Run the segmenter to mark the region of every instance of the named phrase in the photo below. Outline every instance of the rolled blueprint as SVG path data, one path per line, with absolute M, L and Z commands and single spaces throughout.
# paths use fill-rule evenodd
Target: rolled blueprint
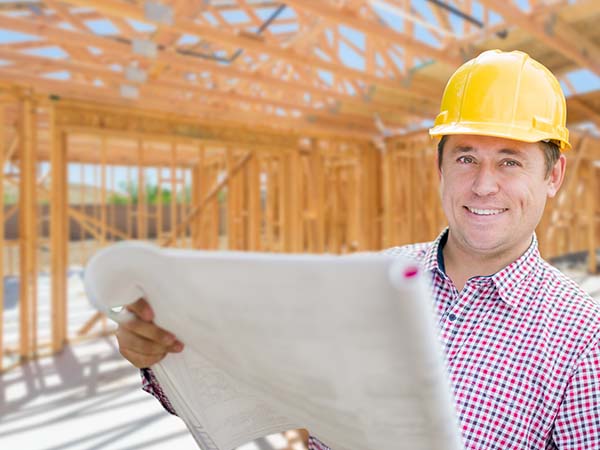
M 426 278 L 418 265 L 408 260 L 379 253 L 365 253 L 346 256 L 269 254 L 245 252 L 214 252 L 160 248 L 141 242 L 122 242 L 99 251 L 90 261 L 85 272 L 86 292 L 94 305 L 119 322 L 122 316 L 114 310 L 144 296 L 154 310 L 157 325 L 176 334 L 186 347 L 181 354 L 170 354 L 153 368 L 162 387 L 202 450 L 230 450 L 259 437 L 293 428 L 306 428 L 334 450 L 459 450 L 462 446 L 434 323 L 432 303 Z

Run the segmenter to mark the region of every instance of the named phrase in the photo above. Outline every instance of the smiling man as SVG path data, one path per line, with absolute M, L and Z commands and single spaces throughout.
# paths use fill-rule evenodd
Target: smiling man
M 440 333 L 465 446 L 468 450 L 483 449 L 579 450 L 600 449 L 600 307 L 572 281 L 540 257 L 534 231 L 540 220 L 548 198 L 555 196 L 564 178 L 566 162 L 563 152 L 570 148 L 566 126 L 566 103 L 558 81 L 545 67 L 522 52 L 505 53 L 496 50 L 484 52 L 458 69 L 447 83 L 440 112 L 429 134 L 440 139 L 437 158 L 442 205 L 449 227 L 432 243 L 395 248 L 389 252 L 416 257 L 431 274 Z
M 503 52 L 487 51 L 460 67 L 449 80 L 431 135 L 438 138 L 438 161 L 441 200 L 449 227 L 433 242 L 389 249 L 387 253 L 409 256 L 419 261 L 431 277 L 441 341 L 466 449 L 573 450 L 600 449 L 600 307 L 572 281 L 540 257 L 534 231 L 542 215 L 547 198 L 555 196 L 563 180 L 567 161 L 562 152 L 569 150 L 565 100 L 557 79 L 543 66 L 522 52 Z M 170 405 L 148 367 L 162 359 L 166 353 L 182 351 L 174 335 L 155 327 L 149 305 L 142 299 L 128 307 L 138 318 L 120 326 L 117 335 L 122 354 L 144 373 L 145 389 L 154 394 L 171 411 Z M 319 450 L 329 448 L 315 437 L 307 437 L 308 449 Z

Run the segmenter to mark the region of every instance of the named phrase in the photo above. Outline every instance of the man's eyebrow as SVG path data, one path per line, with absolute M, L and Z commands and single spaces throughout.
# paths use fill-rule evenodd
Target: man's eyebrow
M 452 149 L 453 152 L 458 153 L 464 153 L 473 152 L 474 150 L 474 148 L 470 146 L 457 146 Z
M 509 148 L 504 148 L 500 150 L 500 153 L 507 154 L 513 156 L 522 156 L 526 153 L 525 152 Z

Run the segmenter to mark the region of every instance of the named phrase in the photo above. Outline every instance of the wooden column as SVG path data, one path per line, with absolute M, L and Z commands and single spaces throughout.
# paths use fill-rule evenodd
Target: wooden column
M 293 175 L 295 182 L 295 186 L 293 186 L 292 194 L 294 199 L 293 222 L 295 223 L 293 247 L 294 245 L 294 252 L 302 252 L 306 249 L 304 247 L 305 223 L 303 219 L 305 210 L 303 201 L 305 188 L 301 151 L 300 148 L 293 149 L 291 162 Z
M 107 199 L 106 195 L 107 185 L 107 173 L 106 175 L 107 167 L 107 139 L 104 133 L 101 137 L 101 168 L 100 181 L 101 185 L 100 190 L 100 232 L 101 236 L 100 245 L 102 247 L 106 246 L 107 232 Z
M 178 222 L 177 217 L 177 172 L 176 163 L 177 149 L 175 143 L 171 141 L 170 166 L 170 179 L 171 187 L 170 210 L 171 232 L 172 246 L 178 246 L 178 239 L 177 226 Z
M 131 167 L 127 165 L 126 173 L 127 171 L 127 202 L 126 206 L 127 228 L 127 234 L 129 237 L 129 239 L 133 239 L 133 204 L 132 206 L 133 201 L 132 194 L 133 182 L 131 172 Z
M 595 176 L 595 170 L 592 161 L 587 160 L 585 163 L 586 167 L 587 177 L 585 189 L 585 197 L 587 221 L 587 236 L 588 258 L 588 271 L 591 273 L 597 273 L 596 242 L 596 220 L 597 188 L 598 185 Z
M 394 245 L 394 202 L 394 182 L 393 157 L 391 149 L 388 144 L 388 148 L 386 148 L 383 157 L 383 204 L 384 208 L 383 225 L 383 248 Z
M 309 185 L 311 189 L 312 202 L 311 215 L 313 222 L 315 240 L 314 241 L 315 245 L 313 251 L 319 253 L 325 252 L 325 235 L 326 231 L 325 222 L 325 197 L 326 193 L 325 184 L 324 162 L 317 142 L 312 139 L 310 154 L 310 172 L 312 177 L 312 181 Z
M 261 188 L 260 167 L 259 152 L 255 148 L 253 158 L 249 161 L 248 172 L 248 249 L 255 251 L 261 250 L 261 225 L 262 221 L 261 202 Z
M 296 253 L 302 251 L 302 244 L 301 211 L 300 204 L 301 184 L 299 150 L 295 148 L 287 151 L 283 158 L 283 175 L 282 179 L 283 197 L 282 207 L 283 209 L 283 227 L 284 251 Z
M 235 181 L 233 177 L 229 177 L 227 183 L 227 248 L 230 250 L 237 250 L 236 229 L 236 224 Z M 228 173 L 231 171 L 235 164 L 233 150 L 231 147 L 227 147 L 226 152 L 226 169 Z
M 205 157 L 206 151 L 204 145 L 200 145 L 198 149 L 198 162 L 195 173 L 196 177 L 194 184 L 193 192 L 195 193 L 197 199 L 194 204 L 203 200 L 207 194 L 208 190 L 208 185 L 207 172 L 205 168 Z M 203 248 L 207 247 L 208 241 L 206 222 L 206 220 L 208 209 L 205 209 L 201 215 L 197 218 L 196 223 L 197 242 L 194 247 L 199 248 Z
M 63 348 L 67 339 L 67 297 L 68 233 L 68 219 L 67 210 L 68 206 L 67 189 L 68 178 L 66 152 L 67 135 L 57 128 L 54 122 L 54 110 L 50 109 L 51 161 L 51 187 L 50 194 L 51 198 L 50 215 L 51 282 L 52 352 L 58 352 Z
M 216 194 L 210 203 L 211 207 L 210 212 L 210 224 L 209 228 L 210 244 L 209 248 L 217 250 L 221 248 L 220 234 L 221 224 L 221 206 L 220 195 Z M 212 165 L 210 180 L 210 186 L 213 186 L 217 184 L 221 170 L 221 164 L 219 162 Z
M 340 174 L 339 167 L 337 163 L 337 155 L 333 156 L 330 155 L 327 159 L 328 161 L 328 175 L 327 179 L 328 187 L 328 196 L 327 203 L 329 206 L 328 210 L 329 220 L 328 234 L 327 251 L 333 253 L 340 253 L 340 239 L 339 204 L 340 200 L 339 195 Z
M 360 198 L 360 234 L 360 240 L 358 250 L 362 251 L 369 250 L 375 250 L 380 248 L 379 223 L 379 201 L 380 192 L 378 186 L 381 181 L 378 161 L 379 151 L 374 145 L 365 143 L 361 151 L 359 167 L 359 181 L 360 189 L 358 194 Z
M 276 194 L 277 192 L 276 187 L 277 181 L 275 177 L 275 171 L 273 170 L 274 162 L 272 155 L 268 154 L 263 161 L 266 177 L 266 193 L 264 219 L 265 226 L 264 247 L 266 251 L 274 251 L 275 239 L 275 229 L 274 224 L 275 218 Z
M 198 205 L 202 198 L 200 191 L 201 187 L 202 177 L 201 168 L 203 164 L 203 153 L 200 147 L 198 162 L 192 169 L 191 200 L 193 205 Z M 192 223 L 191 230 L 191 236 L 192 248 L 201 248 L 202 224 L 204 214 L 199 214 Z
M 162 177 L 162 167 L 157 167 L 157 199 L 155 207 L 156 207 L 156 237 L 157 241 L 161 241 L 163 237 L 163 208 Z
M 26 359 L 35 355 L 37 351 L 37 234 L 36 156 L 35 151 L 36 146 L 35 137 L 35 104 L 28 96 L 22 99 L 19 129 L 19 140 L 20 144 L 19 159 L 20 182 L 19 209 L 20 290 L 19 294 L 20 316 L 20 359 Z
M 146 207 L 145 180 L 144 149 L 144 144 L 142 140 L 138 138 L 137 145 L 138 158 L 137 203 L 137 239 L 146 239 Z
M 85 205 L 86 207 L 85 198 L 85 165 L 81 162 L 79 166 L 80 170 L 80 184 L 79 186 L 80 212 L 85 215 Z M 85 256 L 86 250 L 85 242 L 86 234 L 83 224 L 80 222 L 78 223 L 79 229 L 79 242 L 80 266 L 84 267 L 87 260 Z M 68 139 L 65 135 L 65 148 L 67 147 Z
M 418 204 L 415 200 L 416 197 L 420 196 L 423 182 L 415 177 L 416 164 L 415 163 L 414 147 L 412 145 L 408 147 L 409 154 L 407 154 L 404 176 L 402 181 L 404 186 L 404 201 L 401 207 L 407 214 L 403 215 L 407 220 L 406 234 L 405 234 L 401 244 L 407 244 L 415 240 L 415 236 L 417 228 L 416 220 L 417 222 L 416 205 Z M 395 227 L 401 228 L 403 224 L 395 223 Z

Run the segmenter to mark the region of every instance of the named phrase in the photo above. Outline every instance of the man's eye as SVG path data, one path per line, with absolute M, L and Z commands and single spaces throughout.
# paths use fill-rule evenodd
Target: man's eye
M 475 162 L 474 161 L 472 157 L 468 156 L 462 156 L 457 159 L 457 160 L 459 163 L 468 164 Z
M 520 166 L 520 163 L 517 161 L 511 160 L 507 160 L 503 162 L 503 165 L 511 167 L 516 166 Z

